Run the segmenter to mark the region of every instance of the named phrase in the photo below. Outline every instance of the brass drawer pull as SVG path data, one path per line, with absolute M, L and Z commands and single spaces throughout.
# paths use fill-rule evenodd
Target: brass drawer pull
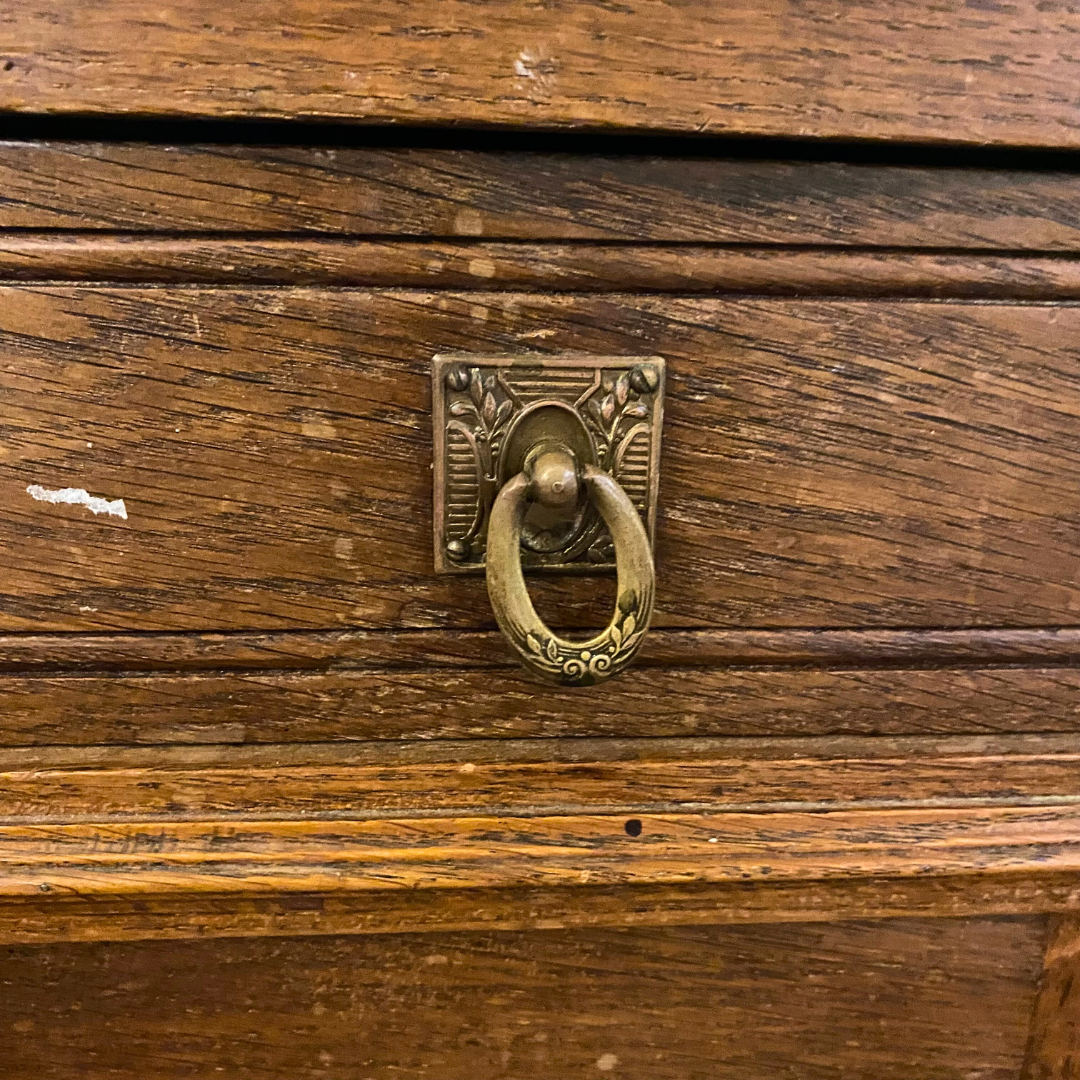
M 648 537 L 636 509 L 622 488 L 610 475 L 591 465 L 581 466 L 567 447 L 552 443 L 532 451 L 522 470 L 501 488 L 492 506 L 487 535 L 486 584 L 498 625 L 529 669 L 547 679 L 569 685 L 590 685 L 618 673 L 631 661 L 642 641 L 652 614 L 655 586 L 654 568 Z M 521 533 L 530 499 L 552 509 L 570 508 L 579 502 L 582 492 L 591 500 L 607 525 L 614 546 L 617 571 L 616 611 L 604 631 L 584 642 L 571 642 L 554 634 L 539 617 L 529 596 L 521 565 Z
M 528 669 L 546 679 L 568 685 L 590 685 L 620 672 L 636 654 L 652 615 L 655 586 L 651 539 L 655 523 L 666 362 L 660 357 L 604 357 L 576 353 L 542 357 L 534 353 L 488 356 L 459 353 L 433 359 L 435 567 L 442 573 L 486 573 L 488 591 L 497 622 Z M 525 571 L 547 572 L 617 572 L 617 609 L 605 630 L 586 641 L 572 642 L 554 634 L 538 616 L 526 588 Z

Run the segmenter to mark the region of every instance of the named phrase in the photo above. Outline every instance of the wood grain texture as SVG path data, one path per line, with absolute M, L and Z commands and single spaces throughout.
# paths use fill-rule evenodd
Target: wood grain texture
M 758 1080 L 763 1076 L 908 1080 L 915 1066 L 926 1080 L 1005 1079 L 1016 1075 L 1039 958 L 1040 921 L 984 919 L 803 926 L 486 934 L 10 948 L 0 954 L 0 976 L 8 991 L 0 1018 L 0 1048 L 10 1080 L 67 1075 L 138 1080 L 201 1076 L 379 1080 L 422 1074 L 449 1080 L 528 1076 L 543 1080 L 608 1073 L 643 1080 Z
M 952 877 L 846 878 L 770 882 L 767 887 L 753 881 L 673 885 L 462 889 L 389 890 L 348 893 L 271 893 L 260 895 L 189 892 L 164 895 L 112 896 L 45 895 L 7 898 L 0 906 L 0 942 L 5 944 L 217 938 L 349 935 L 491 930 L 548 930 L 561 928 L 771 924 L 797 922 L 832 922 L 874 918 L 928 917 L 936 919 L 1077 912 L 1080 908 L 1080 888 L 1075 871 L 1027 873 L 1022 870 L 991 875 L 976 873 Z
M 194 672 L 254 671 L 425 670 L 436 668 L 501 671 L 517 669 L 517 662 L 499 631 L 429 630 L 193 633 L 42 634 L 26 633 L 0 635 L 0 673 Z M 883 629 L 678 630 L 653 627 L 634 666 L 702 669 L 764 667 L 895 669 L 996 666 L 1077 666 L 1080 662 L 1080 627 L 1049 628 Z
M 16 0 L 7 8 L 0 107 L 11 111 L 185 116 L 264 116 L 392 122 L 493 125 L 910 140 L 1064 147 L 1080 146 L 1080 118 L 1075 101 L 1077 13 L 1072 5 L 1021 0 L 1006 6 L 932 4 L 923 0 L 858 0 L 839 10 L 818 0 L 799 3 L 642 2 L 603 8 L 577 3 L 525 7 L 505 0 L 411 3 L 406 11 L 387 0 L 277 0 L 220 7 L 203 0 L 179 0 L 163 11 L 141 0 L 71 0 L 58 15 L 27 0 Z
M 44 754 L 21 752 L 0 763 L 0 821 L 40 823 L 189 820 L 207 818 L 364 820 L 405 815 L 452 817 L 476 813 L 529 816 L 557 814 L 768 811 L 1000 806 L 1080 805 L 1080 739 L 1073 737 L 958 741 L 954 738 L 809 740 L 761 739 L 747 749 L 737 740 L 557 740 L 540 745 L 525 741 L 506 747 L 476 741 L 469 745 L 435 742 L 418 761 L 408 747 L 384 746 L 380 752 L 336 746 L 268 746 L 253 748 L 206 748 L 203 752 L 157 746 L 85 755 L 73 748 Z
M 1074 173 L 978 168 L 895 166 L 853 163 L 740 160 L 728 158 L 438 149 L 219 145 L 150 145 L 91 142 L 30 143 L 0 142 L 0 229 L 95 230 L 182 234 L 280 234 L 550 241 L 589 240 L 778 245 L 842 245 L 1023 252 L 1080 251 L 1080 181 Z
M 970 738 L 687 740 L 436 741 L 425 745 L 79 748 L 6 750 L 0 763 L 0 942 L 302 934 L 419 932 L 435 929 L 658 925 L 1073 911 L 1080 907 L 1076 736 Z
M 658 354 L 668 359 L 670 387 L 662 462 L 656 626 L 1068 626 L 1080 610 L 1075 414 L 1080 408 L 1074 305 L 863 302 L 282 289 L 23 287 L 0 289 L 4 539 L 10 553 L 0 625 L 7 630 L 185 630 L 491 626 L 484 582 L 432 576 L 428 365 L 434 352 L 456 349 Z M 539 582 L 533 590 L 551 626 L 602 625 L 609 616 L 603 582 Z M 126 499 L 128 521 L 36 501 L 26 492 L 33 484 Z
M 345 671 L 328 673 L 252 672 L 181 674 L 0 675 L 0 746 L 219 744 L 384 740 L 614 736 L 636 737 L 989 734 L 1080 731 L 1077 703 L 1080 668 L 1005 667 L 959 669 L 717 670 L 634 668 L 600 688 L 552 688 L 514 670 L 492 677 L 491 671 Z
M 426 151 L 68 146 L 1 146 L 0 276 L 144 283 L 162 288 L 23 287 L 0 290 L 0 491 L 5 503 L 0 612 L 0 942 L 314 934 L 350 973 L 349 993 L 390 1042 L 417 1032 L 412 1058 L 327 1051 L 322 1019 L 283 1029 L 281 1015 L 315 1016 L 292 943 L 219 945 L 235 965 L 257 955 L 281 1002 L 240 1033 L 235 985 L 183 984 L 205 1023 L 177 1031 L 178 1004 L 137 973 L 97 993 L 92 1045 L 77 1024 L 51 1023 L 36 1074 L 146 1075 L 152 1045 L 161 1076 L 219 1067 L 284 1075 L 389 1075 L 427 1063 L 475 1075 L 478 1044 L 499 1076 L 520 1059 L 527 1075 L 656 1068 L 735 1075 L 910 1076 L 912 1045 L 927 1075 L 997 1080 L 1017 1075 L 1032 997 L 1038 922 L 958 924 L 942 917 L 1080 911 L 1077 709 L 1080 550 L 1076 545 L 1076 308 L 1067 304 L 900 303 L 895 297 L 1066 300 L 1078 295 L 1076 178 L 1060 174 Z M 491 626 L 482 584 L 431 578 L 426 364 L 440 348 L 659 352 L 670 359 L 677 396 L 667 440 L 661 624 L 642 668 L 599 695 L 544 693 L 515 671 Z M 428 1007 L 461 1032 L 462 972 L 438 985 L 414 981 L 419 931 L 847 920 L 935 915 L 939 926 L 768 930 L 772 960 L 716 937 L 735 930 L 634 930 L 660 949 L 624 949 L 630 933 L 600 935 L 554 960 L 544 994 L 625 1002 L 656 998 L 654 1025 L 626 1025 L 614 1050 L 572 1035 L 516 1059 L 509 1008 L 544 962 L 539 934 L 472 973 L 468 991 L 498 1023 L 454 1059 L 442 1046 L 422 1061 Z M 717 1056 L 717 1030 L 747 1031 L 746 994 L 774 1006 L 790 982 L 791 1011 L 807 1017 L 807 997 L 860 1006 L 819 1020 L 821 1049 L 766 1015 L 782 1036 Z M 1047 1004 L 1065 988 L 1057 961 L 1048 962 L 1026 1068 L 1067 1069 L 1070 1028 Z M 604 618 L 604 582 L 540 585 L 542 602 L 569 627 Z M 29 499 L 33 482 L 127 499 L 126 523 Z M 115 1038 L 125 987 L 133 980 L 159 1011 L 145 1036 Z M 29 1068 L 27 1017 L 0 1005 L 0 1048 L 13 1069 Z M 689 297 L 693 293 L 893 296 L 882 303 Z M 390 972 L 397 957 L 413 991 L 405 1006 L 371 1010 Z M 686 966 L 723 955 L 716 998 Z M 693 1053 L 664 1038 L 696 1020 L 711 1016 Z M 867 981 L 845 991 L 844 972 L 862 963 Z M 73 1003 L 88 982 L 75 977 L 58 996 Z M 327 942 L 334 933 L 378 935 L 363 942 Z M 802 965 L 799 940 L 814 942 L 814 964 Z M 467 967 L 470 943 L 448 938 Z M 339 1009 L 334 1032 L 357 1026 Z
M 88 772 L 100 769 L 138 770 L 156 764 L 164 770 L 317 767 L 332 773 L 337 767 L 459 765 L 463 779 L 472 772 L 468 765 L 597 765 L 604 769 L 618 762 L 673 763 L 696 760 L 756 762 L 791 762 L 805 760 L 810 765 L 821 762 L 901 759 L 915 765 L 924 760 L 958 760 L 968 758 L 1035 761 L 1080 753 L 1078 735 L 1064 733 L 986 735 L 708 737 L 704 738 L 650 737 L 642 738 L 577 736 L 568 738 L 484 739 L 253 744 L 184 744 L 11 747 L 0 748 L 0 771 L 13 774 L 62 770 Z
M 382 821 L 266 821 L 211 819 L 200 821 L 3 826 L 4 857 L 0 865 L 0 940 L 8 942 L 308 934 L 416 932 L 435 929 L 534 928 L 843 920 L 864 917 L 1069 912 L 1080 910 L 1075 807 L 1036 808 L 639 815 L 641 831 L 625 829 L 625 816 L 398 818 Z
M 641 886 L 755 882 L 767 889 L 772 882 L 929 877 L 952 879 L 1003 874 L 1033 876 L 1080 871 L 1080 807 L 1060 806 L 794 812 L 637 814 L 630 830 L 623 815 L 399 817 L 368 820 L 218 820 L 0 825 L 0 897 L 39 899 L 44 893 L 95 898 L 201 893 L 220 897 L 484 888 Z
M 1080 1058 L 1080 1011 L 1077 1006 L 1080 988 L 1080 919 L 1066 916 L 1051 919 L 1038 992 L 1021 1080 L 1065 1080 L 1074 1075 Z
M 934 298 L 1080 299 L 1080 261 L 1073 257 L 928 254 L 894 251 L 797 250 L 679 246 L 549 244 L 430 242 L 421 243 L 265 238 L 249 240 L 229 239 L 149 238 L 137 235 L 18 234 L 0 238 L 0 280 L 322 285 L 594 292 L 623 291 L 790 296 L 850 296 Z

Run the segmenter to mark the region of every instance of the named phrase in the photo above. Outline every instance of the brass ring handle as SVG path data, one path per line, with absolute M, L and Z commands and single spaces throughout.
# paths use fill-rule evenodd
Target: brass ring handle
M 543 447 L 527 461 L 524 469 L 503 485 L 493 504 L 488 524 L 486 570 L 487 587 L 497 623 L 528 669 L 546 679 L 566 685 L 587 686 L 613 676 L 627 666 L 639 648 L 652 615 L 655 586 L 654 567 L 648 535 L 630 498 L 609 474 L 589 464 L 578 471 L 574 456 L 561 447 Z M 520 551 L 521 531 L 532 498 L 550 506 L 571 504 L 582 495 L 591 499 L 608 527 L 614 545 L 617 570 L 617 597 L 615 615 L 601 633 L 584 642 L 571 642 L 554 634 L 539 617 L 530 599 L 522 569 Z

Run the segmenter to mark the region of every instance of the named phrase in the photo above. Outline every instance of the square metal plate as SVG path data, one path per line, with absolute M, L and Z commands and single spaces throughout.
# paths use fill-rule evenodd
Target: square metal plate
M 487 516 L 498 490 L 512 476 L 528 433 L 552 417 L 592 462 L 615 477 L 638 510 L 653 542 L 666 365 L 661 357 L 610 357 L 581 354 L 542 355 L 538 354 L 483 355 L 459 353 L 438 355 L 433 360 L 434 474 L 434 531 L 436 572 L 445 573 L 483 572 L 485 565 Z M 558 572 L 615 570 L 614 556 L 606 525 L 592 509 L 586 506 L 575 520 L 554 525 L 526 521 L 522 544 L 523 567 Z

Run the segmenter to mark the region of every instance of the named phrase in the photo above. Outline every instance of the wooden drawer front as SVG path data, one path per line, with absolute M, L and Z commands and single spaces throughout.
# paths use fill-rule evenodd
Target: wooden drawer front
M 447 350 L 661 354 L 670 365 L 657 547 L 659 627 L 1058 625 L 1075 621 L 1080 608 L 1080 464 L 1074 436 L 1080 405 L 1080 311 L 1070 304 L 1046 305 L 827 301 L 284 289 L 9 287 L 0 291 L 0 387 L 4 396 L 1 541 L 8 553 L 0 627 L 6 630 L 181 630 L 367 627 L 490 627 L 483 579 L 439 578 L 432 571 L 430 358 Z M 609 589 L 594 581 L 564 579 L 537 584 L 535 592 L 564 625 L 606 622 Z M 70 488 L 124 504 L 126 516 L 43 500 L 42 492 Z
M 599 7 L 580 3 L 523 5 L 512 0 L 412 0 L 407 9 L 389 0 L 275 0 L 219 6 L 207 0 L 177 0 L 163 10 L 143 0 L 67 0 L 61 16 L 31 0 L 13 0 L 7 5 L 0 108 L 42 113 L 285 117 L 551 127 L 942 141 L 1076 147 L 1080 142 L 1075 44 L 1080 19 L 1073 4 L 1020 0 L 1008 4 L 918 0 L 856 0 L 839 7 L 822 1 L 717 3 L 701 0 Z
M 764 1075 L 827 1080 L 967 1080 L 1015 1080 L 1022 1069 L 1045 932 L 1040 919 L 897 920 L 888 923 L 403 936 L 8 948 L 0 951 L 0 978 L 8 991 L 0 1011 L 0 1043 L 9 1080 L 47 1075 L 165 1080 L 190 1076 L 332 1077 L 336 1080 L 381 1080 L 422 1073 L 443 1080 L 609 1076 L 649 1080 L 760 1080 Z
M 315 1015 L 318 970 L 349 969 L 333 987 L 382 1002 L 380 1022 L 407 999 L 419 1010 L 392 1030 L 411 1044 L 461 1010 L 483 1013 L 474 1044 L 530 1076 L 664 1064 L 682 1077 L 707 1058 L 746 1076 L 784 1069 L 846 1077 L 864 1045 L 879 1075 L 903 1075 L 902 1039 L 881 1037 L 879 1018 L 901 1016 L 944 1076 L 1014 1076 L 1032 992 L 1039 923 L 985 921 L 1076 910 L 1080 651 L 1077 519 L 1077 181 L 1067 174 L 592 157 L 234 147 L 0 146 L 0 170 L 13 196 L 0 207 L 0 546 L 0 942 L 27 946 L 66 941 L 372 933 L 382 942 L 227 947 L 188 955 L 206 973 L 219 955 L 233 965 L 181 994 L 203 993 L 215 1047 L 237 1025 L 235 972 L 257 988 L 271 1018 Z M 658 614 L 638 664 L 603 688 L 542 688 L 518 670 L 493 627 L 483 580 L 432 573 L 430 367 L 433 354 L 452 350 L 665 356 L 670 376 L 661 476 Z M 642 927 L 920 916 L 981 918 L 893 936 L 897 968 L 884 969 L 864 948 L 871 932 L 792 931 L 789 952 L 826 957 L 804 968 L 840 1002 L 856 1001 L 837 956 L 889 989 L 872 1019 L 858 1012 L 816 1058 L 742 1004 L 760 971 L 793 1016 L 812 980 L 771 968 L 776 944 L 742 931 L 643 933 Z M 535 1061 L 494 1020 L 519 1028 L 522 973 L 585 958 L 619 975 L 609 987 L 584 978 L 545 1007 L 567 1031 L 603 997 L 596 1045 L 579 1031 Z M 94 965 L 135 972 L 155 1036 L 177 1013 L 153 975 L 154 946 L 72 952 L 57 976 L 71 994 L 97 985 L 107 1031 L 115 1001 Z M 533 586 L 552 625 L 606 622 L 612 579 L 561 578 Z M 502 985 L 503 996 L 410 980 L 425 955 L 392 935 L 530 931 L 489 945 L 445 938 L 461 986 Z M 89 1044 L 77 1022 L 50 1026 L 49 1062 L 71 1053 L 123 1074 L 146 1061 L 132 1043 Z M 332 1070 L 343 1045 L 297 1021 L 288 1071 Z M 652 1029 L 624 1023 L 644 979 L 665 990 Z M 384 1023 L 366 1036 L 373 1076 L 419 1065 L 378 1043 Z M 0 977 L 27 988 L 47 953 L 22 952 Z M 725 1028 L 764 1033 L 724 1059 Z M 967 1015 L 991 983 L 985 1031 Z M 180 1031 L 178 1059 L 197 1062 L 198 1046 Z M 509 975 L 490 966 L 489 949 L 518 965 Z M 934 990 L 914 995 L 903 968 Z M 335 1012 L 335 1033 L 358 1018 Z
M 632 141 L 597 153 L 593 139 L 582 154 L 523 148 L 512 151 L 363 146 L 161 145 L 75 141 L 0 143 L 0 226 L 7 230 L 0 252 L 6 253 L 36 239 L 24 230 L 50 230 L 46 238 L 84 255 L 83 276 L 95 274 L 94 254 L 104 242 L 165 232 L 177 251 L 222 233 L 242 252 L 283 233 L 293 238 L 362 237 L 462 238 L 511 241 L 614 241 L 768 245 L 848 245 L 884 248 L 897 260 L 896 247 L 1064 254 L 1080 246 L 1080 179 L 1071 171 L 869 164 L 835 161 L 754 160 L 718 156 L 711 143 L 680 144 L 679 155 L 647 156 Z M 191 260 L 201 273 L 242 280 L 245 266 L 242 260 Z M 306 251 L 305 270 L 313 275 L 334 265 L 332 250 Z M 38 252 L 37 261 L 22 268 L 48 279 L 59 272 Z M 624 282 L 636 264 L 625 259 L 618 268 Z M 139 268 L 128 246 L 127 271 Z M 109 274 L 125 272 L 114 262 Z

